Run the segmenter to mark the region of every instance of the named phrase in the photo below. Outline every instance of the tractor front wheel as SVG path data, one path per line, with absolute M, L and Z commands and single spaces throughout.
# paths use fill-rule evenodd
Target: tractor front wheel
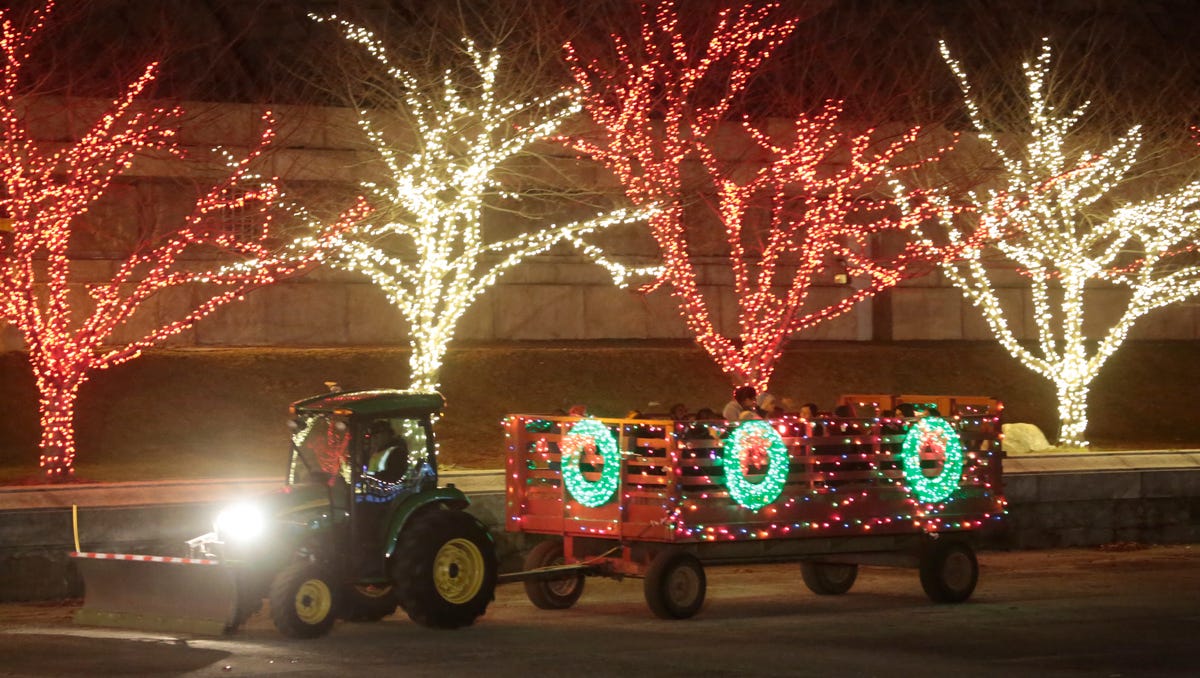
M 485 527 L 471 515 L 456 509 L 424 513 L 402 531 L 396 547 L 392 574 L 399 603 L 412 620 L 424 626 L 451 629 L 470 625 L 485 612 L 494 595 L 498 571 L 494 545 Z
M 648 606 L 657 617 L 665 619 L 686 619 L 696 614 L 703 605 L 706 591 L 706 577 L 700 561 L 693 555 L 683 552 L 666 550 L 659 553 L 652 560 L 645 575 L 644 594 Z
M 585 577 L 581 572 L 575 571 L 544 579 L 531 579 L 524 582 L 525 590 L 528 598 L 537 607 L 543 609 L 567 609 L 574 605 L 580 597 L 584 589 Z M 565 564 L 562 542 L 553 540 L 539 543 L 529 552 L 524 562 L 524 570 L 532 570 Z
M 275 626 L 283 635 L 294 638 L 314 638 L 327 634 L 332 627 L 337 616 L 338 600 L 336 593 L 339 589 L 328 568 L 318 563 L 300 561 L 288 566 L 275 577 L 270 589 L 270 612 Z

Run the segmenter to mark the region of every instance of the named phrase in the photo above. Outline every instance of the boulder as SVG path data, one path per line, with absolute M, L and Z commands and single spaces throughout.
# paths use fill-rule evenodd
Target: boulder
M 1025 423 L 1007 423 L 1002 425 L 1002 431 L 1003 437 L 1002 448 L 1007 454 L 1014 455 L 1036 453 L 1048 450 L 1052 447 L 1043 433 L 1036 425 Z

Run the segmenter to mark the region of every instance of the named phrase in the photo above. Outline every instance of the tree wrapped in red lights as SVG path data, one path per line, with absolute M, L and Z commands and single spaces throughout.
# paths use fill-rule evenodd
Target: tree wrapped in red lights
M 366 215 L 368 208 L 361 200 L 329 224 L 310 223 L 319 233 L 314 247 L 276 251 L 269 246 L 272 217 L 284 207 L 285 197 L 277 180 L 257 178 L 251 167 L 274 138 L 268 113 L 258 145 L 240 159 L 230 159 L 225 177 L 199 197 L 182 227 L 157 240 L 142 242 L 106 282 L 88 284 L 85 295 L 73 291 L 71 241 L 82 217 L 102 199 L 116 180 L 142 155 L 152 152 L 169 157 L 182 157 L 175 137 L 183 110 L 138 106 L 139 98 L 156 76 L 157 64 L 151 62 L 85 133 L 66 145 L 41 142 L 31 132 L 23 116 L 25 105 L 18 91 L 18 79 L 32 46 L 55 8 L 52 0 L 34 13 L 28 27 L 21 30 L 8 12 L 0 12 L 0 47 L 4 60 L 0 94 L 0 120 L 4 138 L 0 148 L 0 175 L 3 181 L 0 209 L 9 219 L 9 230 L 0 233 L 0 314 L 24 336 L 39 392 L 41 425 L 41 465 L 49 476 L 59 478 L 72 474 L 75 454 L 74 421 L 78 391 L 94 371 L 121 365 L 255 288 L 303 271 L 318 261 L 337 236 Z M 146 302 L 165 290 L 191 287 L 192 306 L 181 307 L 177 319 L 141 331 L 138 338 L 117 343 L 114 333 L 138 334 L 128 323 Z M 222 222 L 232 214 L 256 226 L 254 235 L 234 234 Z
M 931 216 L 931 206 L 918 194 L 909 194 L 903 211 L 880 189 L 891 175 L 937 161 L 945 148 L 921 154 L 914 149 L 922 131 L 914 127 L 883 141 L 874 129 L 847 134 L 839 103 L 831 102 L 815 115 L 798 114 L 783 133 L 773 133 L 742 114 L 734 124 L 735 109 L 755 72 L 794 30 L 797 19 L 778 19 L 778 5 L 749 5 L 721 11 L 706 42 L 688 45 L 674 2 L 642 6 L 640 34 L 629 41 L 614 34 L 615 64 L 586 59 L 578 42 L 566 45 L 567 57 L 583 106 L 598 128 L 598 138 L 576 137 L 569 143 L 614 171 L 635 205 L 656 204 L 661 208 L 650 224 L 663 261 L 655 280 L 641 289 L 644 293 L 668 284 L 692 333 L 734 383 L 766 388 L 785 343 L 796 334 L 847 312 L 856 304 L 974 246 L 972 238 L 939 246 L 917 227 Z M 720 334 L 710 302 L 702 293 L 690 242 L 690 186 L 685 185 L 685 166 L 698 160 L 705 173 L 703 191 L 715 195 L 715 211 L 722 226 L 739 311 L 735 338 Z M 834 301 L 813 293 L 821 275 L 838 263 L 857 282 Z M 749 165 L 721 154 L 735 131 L 766 160 L 746 176 Z

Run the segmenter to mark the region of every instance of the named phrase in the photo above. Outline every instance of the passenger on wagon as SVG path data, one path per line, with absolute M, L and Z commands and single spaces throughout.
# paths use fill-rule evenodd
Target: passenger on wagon
M 777 399 L 773 394 L 765 392 L 757 396 L 757 412 L 763 418 L 777 418 L 783 416 L 784 412 L 783 408 L 779 406 Z
M 748 411 L 754 412 L 757 404 L 757 394 L 755 388 L 747 385 L 737 388 L 734 392 L 732 400 L 724 406 L 722 413 L 725 419 L 731 421 L 739 421 L 742 417 L 742 413 Z

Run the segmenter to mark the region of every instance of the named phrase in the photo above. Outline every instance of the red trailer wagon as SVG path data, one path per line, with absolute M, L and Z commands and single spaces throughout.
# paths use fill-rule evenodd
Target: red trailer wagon
M 906 396 L 845 397 L 841 412 L 857 416 L 785 417 L 741 422 L 586 418 L 514 414 L 507 417 L 506 530 L 545 537 L 527 554 L 525 571 L 510 577 L 524 582 L 532 603 L 547 610 L 571 607 L 581 595 L 586 576 L 642 577 L 648 607 L 662 618 L 688 618 L 697 612 L 705 601 L 705 566 L 798 561 L 807 587 L 819 594 L 841 594 L 854 584 L 860 563 L 918 567 L 923 590 L 936 602 L 961 602 L 972 594 L 979 574 L 972 537 L 1004 516 L 999 440 L 1000 403 L 992 399 L 931 396 L 923 403 Z M 892 405 L 915 404 L 917 416 L 891 416 Z

